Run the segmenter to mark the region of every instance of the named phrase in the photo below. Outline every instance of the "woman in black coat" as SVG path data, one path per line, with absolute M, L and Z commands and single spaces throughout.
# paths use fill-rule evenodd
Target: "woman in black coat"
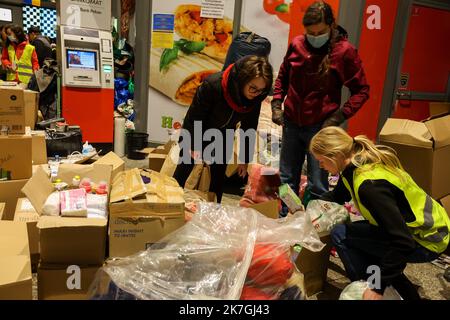
M 261 104 L 268 94 L 272 86 L 273 76 L 273 70 L 266 58 L 255 56 L 246 56 L 231 65 L 224 71 L 213 74 L 206 78 L 198 89 L 184 120 L 180 140 L 180 161 L 174 175 L 180 186 L 184 186 L 187 179 L 195 163 L 207 162 L 210 166 L 211 174 L 210 191 L 216 193 L 218 203 L 222 197 L 222 188 L 227 164 L 233 153 L 233 139 L 237 124 L 240 123 L 240 130 L 250 139 L 250 143 L 240 146 L 238 172 L 241 177 L 245 177 L 247 173 L 247 165 L 252 159 Z

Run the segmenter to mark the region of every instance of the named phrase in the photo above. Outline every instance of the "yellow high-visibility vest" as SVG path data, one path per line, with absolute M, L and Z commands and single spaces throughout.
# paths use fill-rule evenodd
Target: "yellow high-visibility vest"
M 359 196 L 359 189 L 363 182 L 367 180 L 385 180 L 395 186 L 403 192 L 415 217 L 415 221 L 409 222 L 405 222 L 413 237 L 418 243 L 432 252 L 441 253 L 446 250 L 449 243 L 450 237 L 449 233 L 450 227 L 450 219 L 445 210 L 440 204 L 433 199 L 421 188 L 416 184 L 409 174 L 402 170 L 398 169 L 396 173 L 389 170 L 383 165 L 366 165 L 354 170 L 353 177 L 353 190 L 346 178 L 342 176 L 343 182 L 346 187 L 350 192 L 355 203 L 358 207 L 363 217 L 371 224 L 377 226 L 377 222 L 369 211 L 361 202 Z M 389 215 L 389 212 L 384 213 Z
M 16 53 L 14 47 L 10 44 L 8 48 L 9 57 L 10 61 L 16 65 L 16 71 L 9 71 L 7 75 L 7 81 L 16 81 L 16 73 L 21 84 L 22 83 L 28 84 L 30 79 L 33 74 L 32 63 L 32 55 L 35 47 L 29 44 L 27 44 L 24 49 L 24 50 L 20 59 L 17 59 Z

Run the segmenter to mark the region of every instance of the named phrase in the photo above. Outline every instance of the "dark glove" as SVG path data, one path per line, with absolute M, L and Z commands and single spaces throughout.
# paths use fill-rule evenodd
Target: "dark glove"
M 329 116 L 324 122 L 322 126 L 322 128 L 324 128 L 330 126 L 338 126 L 342 124 L 346 119 L 341 109 L 338 109 Z
M 284 113 L 281 107 L 282 103 L 282 101 L 280 100 L 273 100 L 271 104 L 272 110 L 272 120 L 275 124 L 279 125 L 283 125 L 284 123 Z

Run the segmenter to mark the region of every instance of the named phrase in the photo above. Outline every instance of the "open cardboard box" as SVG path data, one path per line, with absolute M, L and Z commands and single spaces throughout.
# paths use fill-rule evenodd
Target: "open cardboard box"
M 140 151 L 148 154 L 149 162 L 149 169 L 153 171 L 160 172 L 163 167 L 164 163 L 168 157 L 169 154 L 172 148 L 176 143 L 177 142 L 172 141 L 168 141 L 165 145 L 161 146 L 159 146 L 156 148 L 146 148 Z
M 109 248 L 110 257 L 122 257 L 131 255 L 143 250 L 160 240 L 165 236 L 183 226 L 185 222 L 183 190 L 179 187 L 174 179 L 155 172 L 150 172 L 152 182 L 146 186 L 143 182 L 138 169 L 134 169 L 119 173 L 115 178 L 112 184 L 110 203 Z
M 28 244 L 27 225 L 23 223 L 8 221 L 0 221 L 0 300 L 32 300 L 32 279 L 30 259 L 30 254 Z
M 97 164 L 101 164 L 112 165 L 112 172 L 111 179 L 115 179 L 113 178 L 120 172 L 124 171 L 125 167 L 125 162 L 118 155 L 113 152 L 109 152 L 109 153 L 102 157 L 94 163 Z
M 403 119 L 397 119 L 389 118 L 380 132 L 380 143 L 392 147 L 396 152 L 405 170 L 413 177 L 414 181 L 428 193 L 433 198 L 438 199 L 450 194 L 450 114 L 440 114 L 422 122 Z
M 105 257 L 107 229 L 107 219 L 95 218 L 74 218 L 64 217 L 42 216 L 42 210 L 46 200 L 50 194 L 54 191 L 54 187 L 50 181 L 48 175 L 42 168 L 38 168 L 34 175 L 27 183 L 22 190 L 40 216 L 37 226 L 40 232 L 40 250 L 41 260 L 46 263 L 65 264 L 73 263 L 80 264 L 88 264 L 98 265 L 103 263 Z M 112 170 L 112 166 L 99 164 L 89 165 L 61 164 L 58 173 L 58 177 L 64 182 L 70 184 L 75 174 L 82 178 L 89 177 L 95 184 L 105 180 L 109 184 Z
M 261 203 L 255 204 L 249 207 L 256 210 L 265 216 L 274 219 L 278 219 L 279 217 L 279 201 L 277 200 L 271 200 L 263 203 Z
M 26 223 L 28 232 L 29 246 L 30 252 L 31 262 L 33 266 L 37 266 L 39 259 L 39 228 L 38 230 L 37 225 L 39 218 L 39 214 L 35 210 L 30 201 L 26 197 L 18 199 L 15 213 L 14 217 L 14 221 L 18 222 L 22 222 Z

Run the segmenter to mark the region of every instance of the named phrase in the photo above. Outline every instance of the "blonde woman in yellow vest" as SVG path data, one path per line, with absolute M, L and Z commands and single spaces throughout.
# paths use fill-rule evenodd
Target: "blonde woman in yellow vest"
M 365 220 L 337 226 L 331 232 L 332 240 L 345 267 L 348 276 L 352 281 L 372 279 L 377 280 L 373 278 L 374 270 L 379 270 L 379 280 L 374 287 L 367 289 L 364 294 L 364 300 L 381 300 L 385 287 L 392 285 L 404 299 L 420 299 L 416 288 L 403 273 L 407 263 L 420 263 L 432 261 L 445 251 L 449 243 L 450 219 L 444 208 L 417 185 L 408 173 L 404 171 L 398 158 L 391 148 L 384 146 L 377 146 L 364 136 L 350 137 L 341 127 L 327 127 L 318 132 L 313 138 L 310 145 L 310 151 L 319 162 L 321 167 L 332 174 L 340 174 L 339 182 L 334 190 L 323 195 L 321 199 L 342 204 L 352 199 Z
M 39 69 L 39 64 L 36 52 L 34 46 L 30 45 L 27 40 L 22 28 L 17 26 L 13 26 L 7 30 L 8 39 L 2 53 L 2 65 L 7 69 L 7 80 L 28 84 L 29 81 L 34 72 Z

